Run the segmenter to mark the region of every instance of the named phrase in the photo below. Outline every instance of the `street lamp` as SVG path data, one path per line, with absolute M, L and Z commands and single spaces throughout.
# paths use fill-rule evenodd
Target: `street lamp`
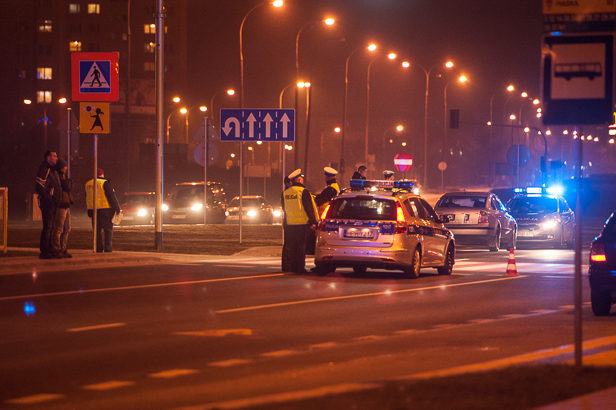
M 47 114 L 47 105 L 52 101 L 45 99 L 39 102 L 43 104 L 43 112 L 44 134 L 44 139 L 43 144 L 45 149 L 47 149 L 48 137 L 48 122 L 49 122 Z M 67 103 L 67 98 L 60 98 L 57 103 L 63 104 Z M 23 102 L 26 105 L 31 105 L 33 100 L 28 99 L 24 99 Z M 70 154 L 69 157 L 70 159 Z
M 228 96 L 232 96 L 235 94 L 235 90 L 231 89 L 226 89 L 228 90 L 221 90 L 214 94 L 211 99 L 210 102 L 211 115 L 212 121 L 212 125 L 214 125 L 214 117 L 215 113 L 214 106 L 214 98 L 225 91 Z
M 434 65 L 428 71 L 422 66 L 416 63 L 414 64 L 418 66 L 423 70 L 426 77 L 425 97 L 424 112 L 424 167 L 423 184 L 425 188 L 427 185 L 427 173 L 428 165 L 427 156 L 428 126 L 428 107 L 429 85 L 429 81 L 430 75 L 433 69 L 441 65 L 441 64 Z M 449 61 L 444 64 L 446 68 L 453 68 L 453 62 Z M 403 62 L 403 67 L 408 68 L 412 65 L 408 62 Z
M 489 133 L 489 153 L 488 151 L 489 159 L 489 167 L 490 185 L 491 183 L 491 176 L 490 167 L 492 163 L 493 139 L 493 102 L 494 98 L 498 92 L 493 94 L 490 100 L 490 117 L 489 126 L 490 124 Z M 506 100 L 508 99 L 511 95 L 515 88 L 512 84 L 507 86 L 506 90 L 509 94 Z M 505 102 L 506 107 L 506 101 Z
M 192 108 L 188 109 L 187 108 L 184 108 L 180 109 L 180 112 L 185 115 L 185 125 L 186 131 L 185 135 L 186 139 L 185 142 L 188 146 L 189 142 L 189 120 L 188 115 Z M 203 105 L 202 105 L 198 107 L 200 111 L 202 112 L 206 112 L 207 111 L 207 107 Z
M 377 48 L 376 44 L 371 44 L 366 47 L 362 46 L 352 51 L 348 56 L 346 60 L 345 67 L 345 83 L 344 94 L 343 117 L 342 129 L 341 146 L 341 155 L 339 167 L 341 176 L 340 177 L 340 181 L 342 182 L 345 170 L 344 153 L 344 145 L 347 127 L 347 113 L 348 91 L 348 67 L 350 58 L 355 52 L 366 49 L 373 52 Z
M 369 141 L 369 125 L 370 91 L 370 79 L 371 67 L 374 62 L 379 56 L 374 56 L 376 57 L 372 58 L 368 66 L 367 73 L 367 91 L 366 108 L 365 131 L 365 165 L 368 166 L 369 160 L 368 161 Z M 397 57 L 395 53 L 389 53 L 387 57 L 389 60 L 393 60 Z
M 169 124 L 171 116 L 176 112 L 181 112 L 179 113 L 185 114 L 187 113 L 187 109 L 185 108 L 180 108 L 182 109 L 171 111 L 171 112 L 167 118 L 166 123 L 166 143 L 169 144 L 169 132 L 170 126 Z
M 444 88 L 444 139 L 443 143 L 445 152 L 447 149 L 447 116 L 448 112 L 447 107 L 447 89 L 449 85 L 455 81 L 457 81 L 455 79 L 447 83 L 445 87 Z M 468 79 L 465 75 L 461 75 L 457 80 L 459 83 L 464 83 L 469 80 Z
M 387 167 L 385 158 L 388 156 L 385 153 L 386 137 L 387 133 L 393 129 L 400 133 L 400 132 L 404 131 L 404 126 L 402 125 L 395 125 L 397 126 L 392 126 L 387 128 L 383 134 L 382 141 L 382 152 L 381 150 L 383 157 L 383 168 L 386 169 Z M 393 140 L 390 140 L 390 143 L 393 143 Z

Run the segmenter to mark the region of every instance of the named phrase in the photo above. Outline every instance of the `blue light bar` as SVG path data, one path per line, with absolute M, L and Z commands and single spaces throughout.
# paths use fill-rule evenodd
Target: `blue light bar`
M 540 194 L 544 191 L 543 190 L 541 187 L 527 187 L 526 189 L 526 193 L 529 194 Z
M 547 193 L 550 194 L 554 195 L 561 196 L 564 194 L 564 188 L 561 186 L 552 186 L 547 188 Z

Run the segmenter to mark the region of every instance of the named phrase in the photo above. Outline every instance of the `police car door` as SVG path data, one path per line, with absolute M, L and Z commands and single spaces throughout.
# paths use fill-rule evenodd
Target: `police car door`
M 430 205 L 422 198 L 417 198 L 425 211 L 425 218 L 427 229 L 424 242 L 426 247 L 424 254 L 426 260 L 426 264 L 440 264 L 443 262 L 448 239 L 443 225 L 439 220 L 438 216 Z

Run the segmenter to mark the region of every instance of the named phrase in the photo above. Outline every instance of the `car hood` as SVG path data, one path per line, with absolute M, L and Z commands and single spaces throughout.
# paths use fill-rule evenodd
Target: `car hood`
M 557 212 L 541 212 L 539 213 L 514 213 L 510 214 L 517 220 L 518 224 L 529 224 L 540 223 L 546 220 L 555 218 L 560 216 Z

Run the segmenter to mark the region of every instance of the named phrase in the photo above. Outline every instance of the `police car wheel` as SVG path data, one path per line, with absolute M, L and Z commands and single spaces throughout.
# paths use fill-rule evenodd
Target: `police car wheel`
M 492 242 L 489 246 L 489 251 L 492 252 L 498 252 L 501 246 L 501 234 L 500 227 L 497 227 L 494 238 L 493 238 Z
M 416 279 L 419 277 L 421 265 L 421 250 L 418 245 L 415 249 L 412 262 L 410 266 L 405 268 L 404 272 L 406 276 L 412 279 Z
M 454 260 L 453 250 L 450 245 L 448 249 L 445 257 L 444 266 L 442 267 L 437 268 L 437 271 L 439 275 L 451 275 L 453 270 Z

